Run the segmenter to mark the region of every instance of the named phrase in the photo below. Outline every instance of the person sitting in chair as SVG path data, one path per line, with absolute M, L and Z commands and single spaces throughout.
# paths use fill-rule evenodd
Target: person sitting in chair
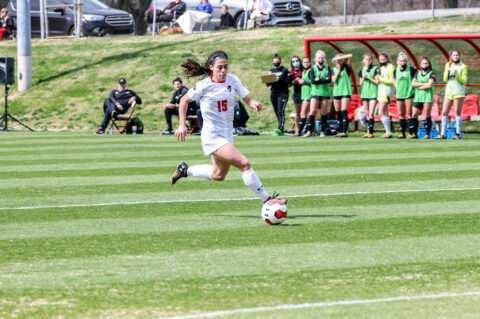
M 101 135 L 105 134 L 105 130 L 109 123 L 112 118 L 116 118 L 117 115 L 126 113 L 134 101 L 138 104 L 142 104 L 141 98 L 133 91 L 126 88 L 126 82 L 125 78 L 121 77 L 118 81 L 118 89 L 110 91 L 109 97 L 105 101 L 103 106 L 104 114 L 104 118 L 99 129 L 94 133 L 97 135 Z
M 158 17 L 158 21 L 161 22 L 170 22 L 174 20 L 174 19 L 178 19 L 186 10 L 186 3 L 181 0 L 175 0 L 171 2 L 164 8 L 164 9 L 162 14 Z
M 1 9 L 0 22 L 0 40 L 3 40 L 10 39 L 13 34 L 14 34 L 15 24 L 13 18 L 11 17 L 10 16 L 8 11 L 6 7 Z
M 225 3 L 223 6 L 222 4 L 221 11 L 222 13 L 220 19 L 220 24 L 218 28 L 216 29 L 223 30 L 230 28 L 234 28 L 235 26 L 235 21 L 233 17 L 228 11 L 228 7 Z
M 173 85 L 175 89 L 170 103 L 164 104 L 164 113 L 168 128 L 161 134 L 164 135 L 174 134 L 172 123 L 172 116 L 178 116 L 179 114 L 178 112 L 180 100 L 188 91 L 188 88 L 183 85 L 182 79 L 178 77 L 173 80 Z M 196 115 L 201 128 L 202 121 L 200 112 L 195 101 L 193 101 L 188 104 L 187 112 L 187 116 Z
M 188 10 L 181 16 L 177 20 L 178 23 L 183 32 L 184 33 L 188 34 L 192 33 L 196 23 L 208 23 L 211 17 L 213 10 L 212 5 L 206 0 L 201 0 L 201 2 L 196 6 L 195 10 Z
M 267 22 L 270 18 L 270 12 L 272 11 L 273 7 L 272 3 L 268 0 L 248 0 L 247 7 L 247 17 L 248 21 L 247 24 L 247 29 L 254 28 L 256 24 L 263 24 Z M 243 26 L 244 20 L 244 13 L 243 13 L 240 20 Z

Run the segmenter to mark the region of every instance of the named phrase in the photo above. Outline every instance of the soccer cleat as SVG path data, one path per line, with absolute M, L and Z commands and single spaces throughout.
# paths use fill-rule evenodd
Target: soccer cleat
M 457 140 L 461 139 L 461 138 L 459 134 L 455 134 L 452 138 L 453 140 Z
M 430 137 L 427 133 L 423 138 L 424 139 L 430 139 Z
M 386 134 L 384 134 L 378 138 L 382 139 L 385 139 L 392 138 L 392 135 L 390 134 L 385 133 Z
M 337 134 L 333 137 L 346 138 L 347 136 L 347 134 L 342 132 L 341 132 Z
M 100 128 L 93 134 L 98 135 L 105 135 L 105 131 L 102 129 Z
M 320 132 L 320 137 L 325 137 L 326 136 L 324 132 L 322 132 L 324 131 Z
M 372 133 L 368 133 L 364 135 L 363 138 L 374 138 L 374 135 Z
M 435 137 L 433 138 L 436 139 L 445 139 L 447 138 L 443 135 L 440 134 Z
M 286 199 L 281 199 L 277 198 L 280 194 L 275 192 L 274 190 L 274 193 L 266 200 L 263 202 L 265 203 L 272 199 L 276 199 L 281 201 L 286 205 L 288 200 Z
M 274 136 L 282 136 L 285 134 L 279 129 L 274 129 L 273 137 Z
M 184 178 L 188 177 L 187 173 L 188 169 L 188 165 L 184 162 L 181 162 L 178 166 L 176 170 L 173 174 L 171 180 L 171 184 L 173 185 L 181 178 L 186 177 Z
M 405 134 L 401 133 L 397 136 L 397 139 L 405 139 L 406 138 Z
M 311 131 L 307 131 L 303 136 L 304 137 L 311 137 L 312 135 Z
M 407 139 L 418 139 L 418 136 L 415 134 L 409 134 L 407 137 Z
M 174 134 L 174 131 L 170 129 L 168 129 L 164 131 L 160 134 L 163 135 L 170 135 Z

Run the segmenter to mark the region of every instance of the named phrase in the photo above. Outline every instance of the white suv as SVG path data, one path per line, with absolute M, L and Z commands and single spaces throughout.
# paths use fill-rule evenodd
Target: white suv
M 304 25 L 306 22 L 303 15 L 303 6 L 301 0 L 270 0 L 273 6 L 273 8 L 270 14 L 270 19 L 265 25 L 278 26 L 285 26 Z M 220 24 L 221 6 L 225 4 L 229 7 L 229 12 L 234 18 L 237 26 L 241 24 L 240 18 L 245 8 L 245 0 L 209 0 L 209 1 L 213 8 L 213 15 L 210 24 L 210 29 Z M 172 0 L 156 0 L 157 18 L 161 13 L 162 11 Z M 187 10 L 194 10 L 200 0 L 183 0 L 187 6 Z M 147 15 L 150 24 L 151 22 L 151 18 L 153 14 L 153 0 Z

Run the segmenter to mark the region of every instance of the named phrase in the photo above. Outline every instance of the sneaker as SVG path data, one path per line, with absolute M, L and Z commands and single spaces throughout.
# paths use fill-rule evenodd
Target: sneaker
M 311 137 L 312 135 L 311 131 L 307 131 L 303 136 L 304 137 Z
M 453 140 L 457 140 L 461 139 L 461 138 L 459 134 L 455 134 L 452 138 Z
M 93 134 L 98 135 L 105 135 L 105 131 L 100 128 Z
M 385 139 L 392 138 L 392 135 L 390 134 L 385 133 L 386 134 L 384 134 L 378 138 L 382 139 Z
M 118 114 L 116 110 L 113 110 L 111 113 L 111 117 L 115 119 L 116 118 Z
M 325 137 L 326 136 L 324 132 L 322 132 L 324 131 L 320 132 L 320 137 Z
M 435 137 L 433 138 L 436 139 L 445 139 L 447 138 L 443 135 L 440 134 Z
M 170 129 L 168 129 L 164 131 L 160 134 L 163 135 L 170 135 L 174 134 L 174 131 Z
M 430 137 L 427 133 L 423 138 L 424 139 L 430 139 Z
M 286 205 L 288 201 L 287 199 L 282 199 L 276 198 L 280 195 L 279 194 L 275 192 L 270 196 L 269 197 L 266 201 L 263 202 L 265 203 L 272 199 L 276 199 L 282 202 Z
M 405 139 L 406 138 L 405 134 L 401 133 L 397 136 L 397 139 Z
M 188 166 L 185 162 L 181 162 L 178 166 L 176 170 L 173 174 L 171 178 L 171 184 L 174 185 L 179 179 L 184 177 L 185 179 L 188 175 L 187 174 Z
M 282 136 L 284 135 L 282 131 L 279 129 L 274 129 L 274 131 L 273 135 L 276 136 Z

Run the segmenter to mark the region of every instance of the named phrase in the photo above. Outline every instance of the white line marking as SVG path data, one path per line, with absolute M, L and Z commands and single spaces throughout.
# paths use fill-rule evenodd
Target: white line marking
M 9 210 L 32 210 L 37 209 L 60 208 L 91 207 L 127 205 L 150 204 L 181 203 L 210 202 L 239 201 L 254 200 L 258 200 L 258 197 L 248 197 L 244 198 L 231 198 L 227 199 L 223 198 L 197 199 L 187 200 L 189 199 L 173 200 L 145 201 L 123 202 L 100 203 L 80 204 L 55 205 L 39 206 L 8 207 L 0 207 L 0 211 Z M 324 193 L 291 195 L 285 197 L 289 199 L 292 198 L 319 197 L 353 195 L 383 194 L 390 193 L 402 193 L 425 192 L 452 191 L 480 190 L 480 187 L 474 187 L 470 188 L 453 188 L 431 189 L 405 190 L 368 191 L 350 192 Z
M 288 310 L 312 308 L 328 307 L 348 305 L 368 304 L 403 301 L 411 301 L 427 299 L 433 299 L 446 298 L 470 296 L 480 296 L 480 291 L 471 291 L 469 292 L 433 294 L 429 295 L 409 296 L 402 296 L 386 298 L 370 299 L 345 300 L 328 302 L 309 303 L 299 304 L 290 304 L 271 306 L 248 308 L 243 308 L 221 311 L 209 312 L 175 317 L 171 317 L 168 319 L 185 319 L 208 318 L 247 313 L 283 310 Z

